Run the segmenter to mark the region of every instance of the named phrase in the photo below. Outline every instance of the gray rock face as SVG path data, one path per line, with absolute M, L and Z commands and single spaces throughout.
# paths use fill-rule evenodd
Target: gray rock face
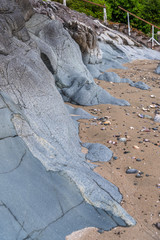
M 12 14 L 13 25 L 6 20 L 7 14 L 1 14 L 0 17 L 7 28 L 5 32 L 6 39 L 10 39 L 10 44 L 1 51 L 0 58 L 1 65 L 0 78 L 0 109 L 3 113 L 3 116 L 0 112 L 0 123 L 7 126 L 2 130 L 0 139 L 1 149 L 0 161 L 1 165 L 0 183 L 1 195 L 0 209 L 3 216 L 0 220 L 0 226 L 5 226 L 2 222 L 6 219 L 7 224 L 5 229 L 0 229 L 1 239 L 38 239 L 51 240 L 55 235 L 55 239 L 64 239 L 65 235 L 79 227 L 92 226 L 94 222 L 100 222 L 95 226 L 100 227 L 106 225 L 106 229 L 119 225 L 131 225 L 135 224 L 134 219 L 127 214 L 120 204 L 122 197 L 117 187 L 92 171 L 93 167 L 90 163 L 86 162 L 84 154 L 82 155 L 80 141 L 78 135 L 77 128 L 71 118 L 55 85 L 54 74 L 59 81 L 60 86 L 69 84 L 78 86 L 78 89 L 73 87 L 73 91 L 69 97 L 73 96 L 73 100 L 78 98 L 80 102 L 85 102 L 85 96 L 87 104 L 102 102 L 109 100 L 114 103 L 119 101 L 107 94 L 103 89 L 97 88 L 87 69 L 83 64 L 78 46 L 71 38 L 58 22 L 52 22 L 46 18 L 40 25 L 47 26 L 44 28 L 39 27 L 39 24 L 32 26 L 38 35 L 33 35 L 33 29 L 28 27 L 30 31 L 31 39 L 26 37 L 28 33 L 24 25 L 24 18 L 21 24 L 16 12 L 17 5 Z M 59 189 L 66 182 L 71 186 L 66 190 L 70 193 L 72 190 L 76 195 L 71 195 L 73 199 L 77 199 L 71 207 L 70 202 L 70 198 L 64 202 L 57 199 L 64 199 L 63 193 L 58 193 L 53 196 L 54 180 Z M 82 74 L 82 79 L 86 84 L 82 84 L 85 91 L 76 83 L 71 81 L 72 77 L 72 73 L 77 73 L 76 68 L 80 68 L 79 72 Z M 96 212 L 90 217 L 95 220 L 90 222 L 89 212 L 91 213 L 95 206 L 103 217 L 102 220 Z M 67 58 L 72 48 L 75 55 L 72 60 Z M 77 196 L 79 189 L 85 202 L 81 202 L 82 198 Z M 113 220 L 106 220 L 106 210 Z M 46 66 L 48 64 L 54 73 L 51 73 Z M 73 222 L 68 219 L 78 219 L 77 223 Z M 43 61 L 47 56 L 47 61 L 45 66 Z M 49 171 L 47 174 L 41 163 Z M 87 217 L 81 218 L 82 212 Z M 62 176 L 54 173 L 52 172 L 60 172 Z M 121 104 L 127 104 L 121 100 Z M 17 25 L 21 27 L 20 31 Z M 93 207 L 86 203 L 90 203 Z M 70 182 L 75 183 L 70 185 Z
M 107 103 L 119 105 L 129 105 L 128 101 L 117 99 L 113 97 L 107 92 L 97 85 L 95 83 L 90 73 L 84 64 L 83 65 L 82 56 L 79 47 L 69 34 L 63 27 L 59 21 L 50 21 L 45 17 L 41 15 L 36 15 L 31 18 L 31 20 L 27 23 L 27 27 L 33 38 L 37 43 L 41 50 L 41 53 L 45 54 L 48 58 L 52 67 L 56 65 L 55 74 L 56 84 L 61 94 L 65 101 L 70 101 L 70 102 L 82 105 L 93 105 Z M 51 54 L 55 56 L 56 62 L 53 61 L 53 58 L 51 58 Z M 37 18 L 39 18 L 39 25 L 37 22 Z M 50 52 L 50 54 L 47 53 Z
M 93 226 L 101 229 L 108 230 L 117 226 L 126 226 L 125 221 L 121 218 L 113 215 L 112 211 L 107 212 L 97 207 L 92 206 L 85 201 L 77 187 L 63 169 L 59 172 L 47 171 L 40 162 L 33 156 L 24 142 L 15 132 L 12 118 L 14 114 L 20 116 L 20 111 L 12 101 L 6 95 L 1 92 L 0 95 L 0 99 L 4 106 L 0 110 L 1 121 L 0 128 L 0 189 L 1 193 L 0 200 L 0 238 L 3 240 L 25 239 L 56 240 L 63 240 L 65 236 L 77 230 L 87 227 Z M 116 189 L 115 185 L 108 184 L 112 187 Z M 4 124 L 9 128 L 3 128 Z

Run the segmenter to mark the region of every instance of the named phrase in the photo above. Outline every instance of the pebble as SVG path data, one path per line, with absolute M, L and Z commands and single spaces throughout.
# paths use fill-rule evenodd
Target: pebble
M 105 125 L 111 125 L 111 122 L 110 121 L 106 121 L 102 123 Z
M 144 115 L 143 118 L 150 119 L 154 119 L 149 115 Z
M 155 108 L 159 107 L 155 104 L 153 104 L 149 106 L 151 107 L 149 108 Z
M 151 98 L 155 98 L 157 96 L 154 95 L 150 95 Z
M 138 150 L 140 148 L 136 145 L 134 145 L 133 148 Z
M 150 119 L 154 119 L 149 115 L 138 114 L 138 117 L 143 118 Z
M 158 227 L 156 228 L 160 230 L 160 222 L 158 223 L 155 224 L 155 226 Z
M 125 138 L 119 138 L 118 140 L 121 142 L 126 142 L 128 140 Z
M 139 161 L 137 162 L 143 161 L 141 159 L 137 158 L 136 161 Z
M 130 153 L 130 151 L 124 151 L 124 154 L 126 154 Z
M 143 132 L 151 132 L 150 129 L 144 128 L 140 131 Z
M 143 118 L 145 118 L 143 116 L 145 115 L 142 114 L 138 114 L 138 117 Z
M 147 111 L 150 112 L 150 109 L 146 108 L 143 107 L 142 109 L 143 111 Z
M 114 156 L 113 159 L 116 160 L 117 160 L 118 157 Z
M 127 174 L 133 174 L 138 173 L 138 170 L 136 169 L 128 168 L 126 171 Z
M 158 130 L 158 127 L 154 127 L 156 128 L 153 128 L 151 129 L 155 131 Z
M 141 178 L 142 176 L 139 172 L 136 176 L 136 178 Z
M 155 185 L 158 187 L 156 188 L 160 188 L 160 184 Z

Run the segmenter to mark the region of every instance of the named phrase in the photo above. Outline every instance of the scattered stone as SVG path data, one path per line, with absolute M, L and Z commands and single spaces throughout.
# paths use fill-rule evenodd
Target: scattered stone
M 150 95 L 151 98 L 155 98 L 157 96 L 154 95 Z
M 88 153 L 86 155 L 86 159 L 87 159 L 93 162 L 106 162 L 111 160 L 113 154 L 111 150 L 105 146 L 101 144 L 97 143 L 85 143 L 84 142 L 83 147 L 86 147 L 88 149 Z
M 126 142 L 127 140 L 127 138 L 119 138 L 118 140 L 121 142 Z
M 160 222 L 156 223 L 155 225 L 159 231 L 160 229 Z
M 141 162 L 142 160 L 138 158 L 137 157 L 136 161 Z
M 124 154 L 126 154 L 130 153 L 130 151 L 124 151 Z
M 115 156 L 114 155 L 113 159 L 116 160 L 119 158 Z
M 126 171 L 127 174 L 133 174 L 138 173 L 138 170 L 136 169 L 128 168 Z
M 142 176 L 139 172 L 136 176 L 136 178 L 141 178 Z
M 111 122 L 110 121 L 106 121 L 102 124 L 107 125 L 111 125 Z
M 154 118 L 154 120 L 155 122 L 159 122 L 160 124 L 160 114 L 156 114 Z
M 139 146 L 135 145 L 132 147 L 137 150 L 139 149 Z
M 150 129 L 144 128 L 140 131 L 143 132 L 151 132 Z
M 158 187 L 156 188 L 160 188 L 160 184 L 155 185 Z
M 158 130 L 158 127 L 154 127 L 154 128 L 151 129 L 155 131 Z
M 138 117 L 143 118 L 144 118 L 144 115 L 142 114 L 138 114 Z
M 155 108 L 159 107 L 155 104 L 153 104 L 149 106 L 151 107 L 149 108 Z

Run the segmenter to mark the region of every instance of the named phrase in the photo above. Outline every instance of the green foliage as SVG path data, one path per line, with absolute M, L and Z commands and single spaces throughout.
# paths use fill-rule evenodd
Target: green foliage
M 112 10 L 112 21 L 118 22 L 127 23 L 127 13 L 126 13 L 118 8 L 118 6 L 120 6 L 134 14 L 143 19 L 150 22 L 151 23 L 160 25 L 160 0 L 106 0 L 106 2 L 110 3 Z M 150 32 L 151 28 L 151 26 L 136 18 L 132 16 L 130 16 L 131 26 L 143 31 L 143 32 L 148 33 Z
M 89 16 L 89 15 L 94 17 L 95 18 L 103 19 L 103 8 L 99 6 L 94 5 L 83 1 L 84 0 L 67 0 L 67 6 L 72 9 L 77 11 L 82 12 Z M 111 20 L 112 12 L 110 4 L 107 4 L 107 17 L 110 21 Z M 104 6 L 105 3 L 106 5 L 106 1 L 104 0 L 88 0 L 90 1 L 101 5 Z M 57 0 L 57 2 L 63 3 L 63 0 Z
M 126 23 L 127 25 L 127 13 L 118 8 L 118 6 L 120 6 L 141 18 L 145 19 L 145 20 L 158 26 L 160 26 L 160 0 L 89 0 L 89 1 L 103 5 L 105 4 L 107 8 L 107 19 L 112 21 L 113 22 Z M 82 12 L 93 17 L 103 19 L 103 8 L 98 6 L 93 5 L 82 0 L 67 0 L 67 6 L 77 11 Z M 146 33 L 150 33 L 151 29 L 151 26 L 134 17 L 130 15 L 130 18 L 131 26 L 136 28 L 139 30 L 141 30 Z M 63 3 L 63 0 L 57 0 L 57 2 Z

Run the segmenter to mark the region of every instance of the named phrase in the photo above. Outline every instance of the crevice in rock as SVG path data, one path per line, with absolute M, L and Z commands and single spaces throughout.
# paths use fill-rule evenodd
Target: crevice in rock
M 119 202 L 115 199 L 114 198 L 110 193 L 99 184 L 97 182 L 97 180 L 96 182 L 93 178 L 93 180 L 97 186 L 108 194 L 111 198 L 112 199 L 119 204 Z M 105 204 L 106 204 L 106 203 L 105 202 Z
M 44 63 L 50 72 L 54 75 L 55 73 L 52 66 L 51 62 L 47 55 L 41 52 L 41 58 Z
M 4 172 L 0 172 L 0 175 L 5 174 L 11 173 L 12 172 L 16 170 L 21 164 L 23 160 L 25 155 L 26 155 L 26 149 L 20 160 L 17 166 L 9 171 Z
M 14 135 L 12 136 L 8 136 L 1 138 L 0 137 L 0 141 L 8 138 L 13 138 L 18 137 L 18 135 Z
M 14 219 L 21 227 L 21 229 L 23 229 L 26 233 L 26 230 L 25 230 L 23 225 L 25 224 L 21 224 L 17 218 L 8 206 L 2 201 L 1 200 L 2 205 L 0 205 L 7 209 L 10 214 L 11 214 Z
M 38 237 L 37 235 L 35 239 L 34 237 L 34 240 L 38 240 L 39 237 L 48 227 L 56 222 L 62 218 L 69 212 L 76 208 L 77 207 L 78 207 L 85 202 L 84 200 L 78 204 L 75 206 L 74 206 L 64 213 L 62 213 L 62 215 L 56 219 L 49 223 L 48 224 L 48 225 L 41 229 L 34 230 L 26 236 L 23 240 L 27 240 L 27 239 L 31 238 L 34 233 L 38 232 Z

